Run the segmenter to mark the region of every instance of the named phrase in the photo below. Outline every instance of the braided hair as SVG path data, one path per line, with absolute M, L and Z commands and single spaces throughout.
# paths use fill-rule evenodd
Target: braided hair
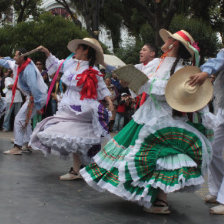
M 180 59 L 186 60 L 190 58 L 191 58 L 191 54 L 190 54 L 182 43 L 180 43 L 179 46 L 177 54 L 177 57 L 172 66 L 170 71 L 170 75 L 171 77 L 174 73 L 177 65 Z M 172 109 L 172 115 L 175 116 L 182 116 L 182 113 L 174 109 Z

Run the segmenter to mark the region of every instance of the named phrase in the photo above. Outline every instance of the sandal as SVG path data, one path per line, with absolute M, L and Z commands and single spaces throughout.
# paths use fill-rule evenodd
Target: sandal
M 152 206 L 149 208 L 144 208 L 144 212 L 145 211 L 152 214 L 169 214 L 172 212 L 169 210 L 168 203 L 166 201 L 159 199 L 158 199 L 154 202 L 153 206 Z
M 219 203 L 216 201 L 217 197 L 209 194 L 210 195 L 206 195 L 204 200 L 205 200 L 206 203 Z
M 72 167 L 71 167 L 68 173 L 59 177 L 59 179 L 63 181 L 67 181 L 79 179 L 83 179 L 82 178 L 80 174 L 75 172 Z
M 220 205 L 210 208 L 210 212 L 211 214 L 220 215 L 224 215 L 224 204 L 220 204 Z

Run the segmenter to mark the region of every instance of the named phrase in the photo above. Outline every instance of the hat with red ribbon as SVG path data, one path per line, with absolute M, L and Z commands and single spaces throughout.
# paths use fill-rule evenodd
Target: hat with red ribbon
M 199 58 L 199 53 L 200 49 L 197 44 L 192 37 L 187 31 L 183 30 L 181 30 L 173 34 L 168 31 L 165 29 L 161 29 L 159 32 L 160 35 L 163 41 L 166 42 L 166 40 L 170 37 L 171 37 L 181 42 L 192 56 L 192 58 L 195 58 L 195 65 L 198 66 L 199 66 L 200 56 Z

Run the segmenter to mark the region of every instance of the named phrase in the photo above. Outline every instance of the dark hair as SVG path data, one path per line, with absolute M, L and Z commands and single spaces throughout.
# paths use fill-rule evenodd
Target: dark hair
M 180 45 L 179 43 L 178 53 L 177 57 L 172 66 L 170 72 L 170 76 L 172 76 L 174 74 L 176 66 L 180 59 L 186 60 L 190 58 L 191 56 L 191 55 L 187 50 L 185 46 L 180 42 L 179 41 Z M 172 109 L 172 115 L 175 116 L 182 116 L 182 113 L 174 109 Z
M 157 49 L 154 45 L 147 43 L 143 44 L 146 45 L 151 51 L 155 52 L 155 58 L 157 55 Z
M 20 55 L 24 54 L 28 51 L 24 48 L 20 48 L 16 51 L 19 51 Z M 27 60 L 28 57 L 26 56 L 25 55 L 24 60 Z
M 88 51 L 87 58 L 89 62 L 89 66 L 94 66 L 94 65 L 96 61 L 96 52 L 94 48 L 93 50 L 93 48 L 89 46 L 84 44 L 80 44 L 79 47 L 80 45 L 83 49 L 84 50 L 88 49 Z
M 38 60 L 34 63 L 37 64 L 37 62 L 41 63 L 41 65 L 43 65 L 42 61 Z
M 8 73 L 9 71 L 8 76 L 8 77 L 12 77 L 11 76 L 13 73 L 14 72 L 10 69 L 8 69 Z
M 190 58 L 191 56 L 191 55 L 186 48 L 180 41 L 179 44 L 180 42 L 178 50 L 178 55 L 174 63 L 173 64 L 173 65 L 170 72 L 170 76 L 174 73 L 176 66 L 180 59 L 186 60 Z

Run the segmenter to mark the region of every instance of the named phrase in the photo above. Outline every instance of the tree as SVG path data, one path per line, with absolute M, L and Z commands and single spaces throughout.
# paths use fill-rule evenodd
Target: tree
M 6 19 L 7 21 L 7 16 L 9 13 L 11 9 L 12 1 L 13 0 L 1 0 L 0 3 L 0 23 L 3 25 L 5 21 Z
M 74 14 L 71 8 L 67 2 L 65 1 L 67 0 L 54 0 L 65 8 L 65 9 L 69 14 L 72 20 L 75 24 L 81 28 L 82 26 L 81 22 L 80 22 L 76 16 Z
M 21 22 L 26 21 L 27 18 L 29 18 L 29 16 L 34 16 L 32 17 L 36 19 L 39 15 L 40 13 L 40 9 L 38 7 L 41 5 L 42 1 L 43 0 L 13 0 L 13 6 L 17 14 L 17 23 Z
M 213 29 L 219 33 L 221 37 L 222 45 L 224 45 L 224 0 L 220 0 L 218 4 L 210 10 L 210 15 L 211 19 L 210 19 Z
M 194 39 L 198 44 L 200 49 L 201 62 L 205 61 L 204 60 L 204 57 L 208 56 L 210 57 L 215 56 L 220 46 L 218 41 L 217 34 L 213 31 L 211 26 L 206 22 L 205 22 L 201 19 L 191 18 L 187 18 L 183 15 L 179 15 L 174 17 L 170 25 L 169 31 L 170 30 L 171 32 L 175 32 L 178 30 L 183 29 L 190 33 Z
M 181 29 L 183 29 L 189 32 L 198 44 L 200 48 L 201 63 L 203 63 L 205 57 L 210 57 L 215 56 L 220 46 L 219 46 L 216 33 L 214 32 L 209 24 L 204 22 L 200 19 L 192 18 L 188 18 L 187 19 L 185 15 L 178 15 L 173 18 L 169 27 L 169 32 L 173 33 Z M 136 44 L 132 45 L 134 44 L 128 46 L 124 48 L 119 48 L 115 53 L 118 57 L 122 59 L 126 64 L 135 64 L 139 62 L 139 52 L 145 41 L 137 40 Z M 160 47 L 163 44 L 161 43 Z
M 0 3 L 0 14 L 5 12 L 9 10 L 12 4 L 12 0 L 1 0 Z
M 0 28 L 0 48 L 1 56 L 11 55 L 14 50 L 23 47 L 29 51 L 35 48 L 40 45 L 44 45 L 46 47 L 55 55 L 59 58 L 64 58 L 68 56 L 71 52 L 67 49 L 67 45 L 70 40 L 78 38 L 83 38 L 89 35 L 85 30 L 82 30 L 72 22 L 67 20 L 60 16 L 54 16 L 49 13 L 44 13 L 39 17 L 37 21 L 23 22 L 19 23 L 13 27 L 14 26 L 7 26 Z M 38 59 L 44 60 L 45 58 L 44 54 L 40 53 L 36 53 L 30 56 L 35 60 Z
M 104 5 L 104 0 L 71 0 L 71 2 L 78 12 L 84 17 L 86 25 L 86 28 L 88 32 L 90 35 L 91 36 L 97 39 L 98 39 L 99 31 L 100 19 L 99 15 L 100 11 L 100 9 L 102 9 Z

